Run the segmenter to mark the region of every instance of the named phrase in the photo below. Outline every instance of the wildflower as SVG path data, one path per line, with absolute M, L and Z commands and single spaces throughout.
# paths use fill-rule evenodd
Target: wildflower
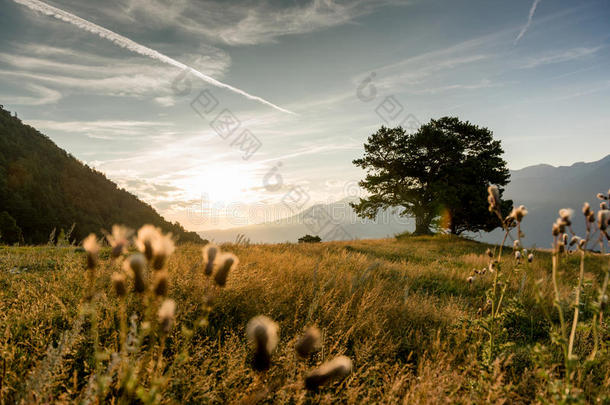
M 111 234 L 107 234 L 106 238 L 108 242 L 112 248 L 111 253 L 111 257 L 116 258 L 126 252 L 129 245 L 129 238 L 133 232 L 129 229 L 123 226 L 119 225 L 113 225 Z
M 520 205 L 519 207 L 513 209 L 510 214 L 509 216 L 518 222 L 521 222 L 524 217 L 528 214 L 528 211 L 524 205 Z
M 230 253 L 223 253 L 219 258 L 220 265 L 214 277 L 214 280 L 218 286 L 223 287 L 225 286 L 229 272 L 237 266 L 239 261 L 237 257 Z
M 587 202 L 586 201 L 583 205 L 582 212 L 585 217 L 588 217 L 591 213 L 591 208 L 589 203 Z
M 169 256 L 174 252 L 175 248 L 171 232 L 166 235 L 161 234 L 153 241 L 152 245 L 153 255 L 152 266 L 154 270 L 160 270 L 165 267 L 166 262 Z
M 578 243 L 580 242 L 581 238 L 575 235 L 570 239 L 569 246 L 573 246 Z
M 598 199 L 602 200 L 606 200 L 609 198 L 602 193 L 598 193 L 597 196 Z M 610 191 L 609 189 L 609 193 L 610 195 Z
M 127 292 L 126 279 L 125 275 L 120 273 L 114 272 L 111 277 L 112 284 L 114 288 L 115 292 L 118 297 L 123 297 L 125 296 Z
M 514 240 L 513 244 L 513 248 L 515 249 L 519 249 L 520 247 L 520 241 L 521 240 L 517 239 L 515 240 Z
M 568 235 L 564 233 L 562 238 L 563 242 L 564 245 L 568 245 Z
M 351 360 L 345 356 L 338 356 L 332 360 L 323 364 L 323 365 L 311 372 L 305 377 L 305 387 L 309 390 L 315 390 L 321 386 L 328 384 L 334 380 L 341 380 L 347 377 L 352 371 L 353 365 Z
M 600 230 L 604 232 L 605 232 L 608 227 L 610 224 L 610 210 L 600 210 L 598 213 L 598 225 Z
M 584 250 L 586 246 L 587 241 L 585 240 L 587 239 L 580 239 L 579 243 L 578 245 L 579 249 Z
M 493 257 L 493 251 L 492 253 L 491 249 L 488 248 L 486 251 L 487 256 L 491 258 Z
M 467 278 L 467 282 L 471 284 L 472 284 L 475 279 L 475 277 L 474 276 L 470 276 Z
M 321 334 L 318 328 L 314 327 L 310 327 L 305 333 L 295 344 L 295 349 L 299 356 L 305 358 L 311 353 L 319 349 L 321 345 Z
M 215 245 L 209 244 L 203 248 L 204 270 L 205 275 L 210 276 L 213 271 L 215 261 L 220 252 L 220 248 Z
M 278 325 L 268 317 L 260 315 L 251 319 L 248 324 L 246 330 L 247 336 L 250 342 L 254 345 L 255 351 L 252 363 L 253 370 L 262 371 L 266 370 L 270 367 L 271 359 L 271 355 L 277 346 L 278 340 Z
M 490 185 L 488 188 L 488 196 L 489 208 L 490 212 L 497 210 L 499 210 L 501 202 L 498 188 L 494 185 Z
M 552 235 L 554 236 L 558 236 L 560 234 L 560 230 L 559 226 L 557 222 L 555 222 L 552 227 Z
M 144 225 L 138 230 L 137 235 L 135 242 L 137 249 L 145 255 L 147 261 L 151 261 L 153 257 L 153 241 L 159 238 L 161 234 L 160 230 L 152 225 Z
M 600 209 L 603 210 L 607 209 L 608 207 L 607 203 L 604 201 L 605 202 L 601 202 L 600 205 Z
M 564 208 L 559 210 L 559 216 L 566 226 L 570 226 L 571 224 L 571 218 L 573 214 L 573 210 Z
M 158 316 L 159 322 L 164 333 L 168 333 L 170 330 L 174 321 L 176 304 L 172 299 L 166 299 L 161 305 L 158 311 Z
M 529 263 L 531 263 L 533 261 L 534 257 L 533 253 L 530 253 L 527 258 Z
M 141 254 L 134 254 L 127 258 L 123 263 L 123 267 L 125 271 L 131 274 L 134 280 L 134 291 L 138 293 L 143 293 L 146 289 L 146 283 L 145 278 L 146 264 L 145 257 Z
M 169 285 L 168 278 L 168 274 L 166 270 L 155 273 L 154 279 L 154 284 L 153 291 L 156 296 L 162 297 L 166 296 L 168 291 Z
M 83 247 L 87 254 L 87 269 L 92 270 L 96 267 L 98 260 L 98 254 L 100 248 L 95 234 L 91 233 L 93 234 L 88 235 L 83 242 Z
M 522 256 L 520 251 L 515 251 L 515 259 L 518 261 L 520 261 Z
M 559 232 L 559 234 L 561 234 L 565 232 L 565 227 L 566 229 L 567 223 L 561 218 L 557 218 L 556 222 L 554 223 L 557 225 Z

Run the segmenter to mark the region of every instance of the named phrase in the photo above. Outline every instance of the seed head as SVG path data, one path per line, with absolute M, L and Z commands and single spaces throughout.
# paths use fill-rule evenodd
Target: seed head
M 520 251 L 516 250 L 518 251 L 515 251 L 515 259 L 518 261 L 520 261 L 522 256 Z
M 470 284 L 472 284 L 475 279 L 475 276 L 470 276 L 467 278 L 467 282 Z
M 106 238 L 108 242 L 112 248 L 111 252 L 111 256 L 115 258 L 119 257 L 121 254 L 126 253 L 129 245 L 129 239 L 133 233 L 132 230 L 120 225 L 113 225 L 111 234 L 107 234 Z
M 319 350 L 321 346 L 321 334 L 318 328 L 314 327 L 310 327 L 299 340 L 295 343 L 295 349 L 297 353 L 300 357 L 305 358 L 315 351 Z
M 220 264 L 219 267 L 214 276 L 214 280 L 217 285 L 221 287 L 225 286 L 229 272 L 237 267 L 239 260 L 234 254 L 230 253 L 222 253 L 218 259 Z
M 124 297 L 127 293 L 127 291 L 126 278 L 124 274 L 116 272 L 114 272 L 111 277 L 112 284 L 114 288 L 115 292 L 118 297 Z
M 607 196 L 602 193 L 598 193 L 597 196 L 598 199 L 603 200 L 607 200 L 608 198 Z M 609 191 L 609 196 L 610 194 L 610 189 Z
M 309 373 L 305 378 L 305 387 L 309 390 L 317 390 L 320 386 L 329 384 L 333 381 L 337 381 L 342 380 L 348 376 L 352 372 L 353 366 L 352 362 L 347 356 L 338 356 L 332 360 L 323 364 L 323 365 Z
M 134 278 L 134 291 L 137 293 L 143 293 L 146 289 L 146 281 L 145 277 L 146 269 L 146 261 L 145 257 L 141 254 L 135 254 L 128 257 L 123 263 L 123 269 Z
M 603 210 L 607 209 L 608 208 L 608 204 L 604 201 L 605 202 L 601 202 L 600 205 L 600 209 Z
M 92 270 L 96 267 L 98 260 L 98 256 L 100 248 L 95 234 L 91 233 L 93 234 L 88 235 L 83 242 L 83 247 L 87 254 L 87 264 L 86 266 L 88 270 Z
M 534 257 L 533 253 L 530 253 L 527 258 L 529 263 L 531 263 L 533 261 Z
M 528 211 L 524 205 L 520 205 L 519 207 L 513 209 L 510 214 L 509 217 L 513 219 L 518 222 L 521 222 L 524 217 L 528 214 Z
M 147 261 L 151 261 L 153 257 L 153 241 L 159 238 L 161 234 L 160 229 L 151 225 L 144 225 L 138 230 L 137 235 L 135 242 L 137 249 L 145 255 Z
M 566 226 L 570 226 L 571 224 L 571 218 L 573 214 L 573 210 L 564 208 L 559 210 L 559 216 Z
M 600 210 L 598 213 L 598 225 L 600 230 L 605 232 L 608 227 L 610 224 L 610 210 Z
M 491 249 L 487 248 L 489 249 L 486 249 L 486 253 L 489 258 L 492 258 L 493 256 L 493 251 L 492 253 Z
M 170 255 L 174 252 L 175 248 L 171 233 L 164 235 L 159 235 L 159 237 L 154 240 L 152 244 L 153 254 L 152 266 L 154 270 L 160 270 L 165 267 L 166 262 Z
M 500 196 L 498 188 L 494 185 L 490 185 L 488 188 L 488 196 L 489 208 L 490 212 L 494 211 L 495 210 L 499 210 L 501 202 L 500 200 Z
M 589 203 L 587 202 L 586 201 L 583 205 L 582 210 L 583 215 L 586 217 L 588 217 L 591 213 L 591 208 Z
M 166 297 L 169 287 L 168 274 L 166 270 L 162 270 L 164 271 L 159 271 L 155 273 L 154 280 L 154 284 L 153 291 L 155 295 L 161 297 Z
M 519 249 L 521 245 L 519 239 L 515 239 L 517 240 L 514 240 L 513 244 L 513 248 L 515 249 Z
M 277 346 L 278 340 L 278 332 L 279 328 L 277 324 L 269 318 L 263 315 L 259 315 L 251 319 L 248 324 L 246 329 L 247 337 L 253 346 L 255 351 L 252 362 L 253 369 L 257 371 L 263 371 L 269 369 L 271 362 L 271 355 Z
M 162 304 L 158 311 L 158 316 L 159 322 L 164 333 L 168 333 L 171 329 L 172 325 L 174 321 L 176 304 L 172 299 L 165 299 Z
M 212 274 L 217 256 L 221 253 L 220 249 L 217 245 L 209 244 L 203 248 L 204 272 L 206 276 L 210 276 Z

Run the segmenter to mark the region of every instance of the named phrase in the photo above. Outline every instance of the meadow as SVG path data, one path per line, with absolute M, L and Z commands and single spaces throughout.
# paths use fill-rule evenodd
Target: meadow
M 201 245 L 183 244 L 144 277 L 147 288 L 136 294 L 136 282 L 120 275 L 129 253 L 104 246 L 94 255 L 74 246 L 0 247 L 0 403 L 499 403 L 610 403 L 610 333 L 598 295 L 608 271 L 609 257 L 591 252 L 558 254 L 554 289 L 551 251 L 534 251 L 530 261 L 506 247 L 501 254 L 495 247 L 452 236 L 400 236 L 393 239 L 270 245 L 226 244 L 219 247 L 239 257 L 239 266 L 232 262 L 224 285 L 215 278 L 222 266 L 215 265 L 216 276 L 208 277 Z M 575 288 L 582 279 L 578 321 L 568 364 L 564 358 L 561 324 L 554 293 L 558 290 L 565 323 L 571 326 Z M 257 353 L 270 345 L 275 331 L 262 327 L 249 340 L 246 329 L 249 321 L 259 315 L 267 316 L 278 329 L 277 348 L 271 347 L 269 367 L 256 367 Z M 330 359 L 344 355 L 352 362 L 322 384 L 311 384 L 311 371 Z M 319 342 L 299 357 L 294 351 L 305 331 L 312 326 L 320 332 Z M 176 311 L 162 303 L 171 298 Z M 586 267 L 579 279 L 581 257 Z M 308 375 L 310 380 L 308 390 L 303 382 Z

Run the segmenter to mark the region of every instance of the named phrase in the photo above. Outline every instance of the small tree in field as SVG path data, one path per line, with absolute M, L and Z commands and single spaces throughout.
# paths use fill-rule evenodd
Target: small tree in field
M 377 132 L 370 136 L 364 146 L 365 153 L 362 158 L 354 160 L 354 164 L 366 170 L 366 176 L 359 184 L 371 195 L 351 205 L 359 216 L 374 219 L 379 210 L 394 207 L 401 207 L 401 215 L 415 217 L 415 234 L 428 234 L 434 220 L 440 215 L 443 219 L 441 226 L 456 235 L 465 231 L 492 230 L 498 226 L 496 218 L 490 214 L 485 203 L 488 185 L 493 184 L 500 187 L 507 184 L 510 175 L 502 156 L 503 152 L 500 141 L 494 140 L 491 131 L 452 117 L 445 117 L 423 125 L 415 134 L 407 134 L 402 127 L 392 128 L 381 127 Z M 506 216 L 512 207 L 512 201 L 506 201 L 501 208 Z

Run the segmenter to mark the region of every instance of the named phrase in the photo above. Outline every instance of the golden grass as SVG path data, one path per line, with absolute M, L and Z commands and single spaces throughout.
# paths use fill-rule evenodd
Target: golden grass
M 489 367 L 483 359 L 487 336 L 476 323 L 485 312 L 486 294 L 494 280 L 488 273 L 470 284 L 465 281 L 473 270 L 487 266 L 486 245 L 446 236 L 306 244 L 252 245 L 224 245 L 222 249 L 238 255 L 241 265 L 229 274 L 226 288 L 218 289 L 206 327 L 195 327 L 206 312 L 201 246 L 181 245 L 168 261 L 170 296 L 177 304 L 176 323 L 163 347 L 153 346 L 131 356 L 144 377 L 137 382 L 148 395 L 154 385 L 163 389 L 143 402 L 174 403 L 285 403 L 519 403 L 560 401 L 561 351 L 551 343 L 552 329 L 543 316 L 543 305 L 551 312 L 553 298 L 550 280 L 550 253 L 537 252 L 536 259 L 512 279 L 502 317 L 501 354 Z M 87 317 L 77 329 L 86 289 L 85 255 L 72 248 L 10 248 L 0 248 L 0 348 L 2 379 L 0 390 L 2 403 L 39 402 L 70 403 L 88 398 L 89 380 L 94 368 L 91 327 Z M 98 329 L 101 345 L 108 354 L 120 351 L 119 303 L 111 287 L 111 273 L 118 270 L 103 249 L 96 275 Z M 249 319 L 262 313 L 280 324 L 280 341 L 268 373 L 256 373 L 249 367 L 250 352 L 244 331 Z M 606 322 L 601 332 L 603 346 L 595 361 L 580 368 L 573 390 L 579 402 L 610 401 L 610 359 L 607 346 L 610 336 Z M 311 393 L 303 388 L 303 377 L 309 370 L 338 355 L 347 355 L 354 363 L 354 371 L 347 379 Z M 317 326 L 322 332 L 322 349 L 309 359 L 298 360 L 293 345 L 308 326 Z M 583 291 L 585 306 L 601 278 L 609 259 L 588 253 L 586 259 L 587 278 Z M 561 260 L 561 293 L 570 296 L 578 276 L 578 257 L 567 257 Z M 575 352 L 585 357 L 592 346 L 590 329 L 584 327 L 578 330 Z M 155 372 L 146 355 L 163 352 L 162 381 L 155 384 Z M 141 300 L 130 292 L 127 302 L 127 316 L 141 312 Z M 533 285 L 540 278 L 543 302 L 538 304 Z M 122 398 L 122 392 L 110 389 L 102 401 Z M 105 371 L 111 363 L 111 357 L 100 360 Z M 581 316 L 584 323 L 591 319 L 585 307 Z M 511 264 L 510 248 L 502 261 Z

